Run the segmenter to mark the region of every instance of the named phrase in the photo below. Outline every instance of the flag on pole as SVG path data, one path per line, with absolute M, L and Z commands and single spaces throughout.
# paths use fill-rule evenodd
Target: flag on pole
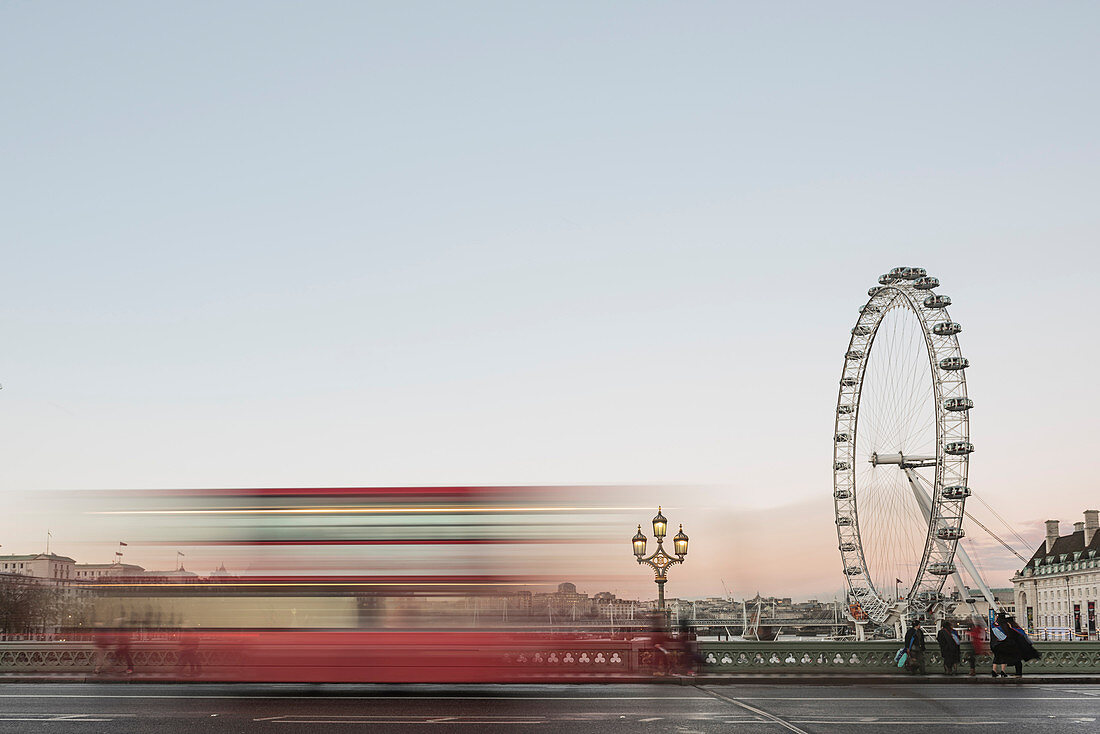
M 124 547 L 129 545 L 125 542 L 121 541 L 120 540 L 119 545 Z

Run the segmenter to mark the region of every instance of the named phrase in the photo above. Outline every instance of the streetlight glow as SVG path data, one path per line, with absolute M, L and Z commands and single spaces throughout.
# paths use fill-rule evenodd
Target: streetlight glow
M 680 523 L 680 529 L 673 540 L 675 553 L 682 559 L 687 554 L 689 537 L 683 532 L 683 527 Z
M 659 541 L 667 534 L 667 519 L 662 515 L 660 506 L 659 506 L 657 515 L 652 520 L 654 535 Z
M 647 538 L 641 531 L 639 523 L 638 530 L 632 541 L 633 543 L 634 553 L 639 559 L 643 557 L 645 553 Z

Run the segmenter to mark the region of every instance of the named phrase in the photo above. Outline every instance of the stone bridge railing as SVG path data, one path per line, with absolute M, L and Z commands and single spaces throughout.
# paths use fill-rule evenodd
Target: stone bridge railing
M 778 642 L 705 642 L 700 645 L 704 671 L 710 673 L 753 673 L 813 672 L 903 674 L 895 662 L 895 654 L 902 645 L 896 641 L 836 642 L 816 641 L 803 642 L 782 641 Z M 1035 645 L 1042 658 L 1025 663 L 1025 668 L 1034 672 L 1100 673 L 1100 642 L 1040 642 Z M 936 643 L 932 640 L 926 649 L 925 662 L 928 673 L 942 672 L 942 660 Z M 978 657 L 977 668 L 989 672 L 993 659 L 987 655 Z
M 804 642 L 784 641 L 780 642 L 704 642 L 698 647 L 702 658 L 701 674 L 853 673 L 904 674 L 893 661 L 899 642 Z M 498 673 L 516 671 L 518 681 L 524 674 L 537 676 L 646 675 L 665 668 L 662 656 L 644 641 L 614 641 L 584 640 L 515 648 L 500 648 L 491 669 Z M 66 642 L 0 642 L 0 674 L 91 674 L 97 662 L 96 649 L 92 643 Z M 1036 644 L 1042 659 L 1025 663 L 1029 673 L 1100 674 L 1100 642 L 1041 642 Z M 139 675 L 178 675 L 182 669 L 180 647 L 162 642 L 137 642 L 131 648 L 135 669 Z M 198 667 L 217 679 L 219 670 L 231 670 L 237 663 L 234 654 L 215 649 L 194 650 Z M 931 674 L 942 670 L 940 656 L 933 642 L 926 651 L 926 669 Z M 110 655 L 100 661 L 105 668 L 119 670 L 119 663 Z M 988 673 L 992 658 L 985 656 L 978 659 L 978 670 Z M 682 653 L 674 652 L 673 669 L 685 669 Z M 401 652 L 394 651 L 394 661 L 400 661 Z

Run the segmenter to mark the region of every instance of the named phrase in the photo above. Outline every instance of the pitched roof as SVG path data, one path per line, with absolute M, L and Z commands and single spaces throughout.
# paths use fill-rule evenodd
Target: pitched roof
M 1084 552 L 1088 550 L 1095 550 L 1100 556 L 1100 531 L 1095 532 L 1090 543 L 1086 546 L 1084 539 L 1084 531 L 1082 530 L 1058 538 L 1054 543 L 1050 551 L 1046 551 L 1046 544 L 1045 540 L 1040 544 L 1029 560 L 1027 565 L 1035 567 L 1048 556 L 1058 557 L 1064 554 L 1071 558 L 1075 552 Z
M 75 568 L 78 570 L 108 569 L 125 569 L 139 571 L 145 571 L 143 567 L 134 564 L 118 563 L 90 563 L 82 564 L 78 563 Z
M 75 563 L 75 559 L 55 554 L 37 553 L 39 554 L 27 554 L 5 555 L 0 555 L 0 561 L 31 561 L 43 559 Z

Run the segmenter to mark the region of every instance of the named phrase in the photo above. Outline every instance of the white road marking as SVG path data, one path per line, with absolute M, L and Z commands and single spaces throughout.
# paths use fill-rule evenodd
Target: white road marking
M 797 734 L 809 734 L 808 732 L 777 716 L 761 709 L 752 706 L 736 699 L 705 689 L 700 690 L 706 690 L 717 698 L 733 704 L 758 715 L 791 731 Z
M 0 722 L 56 722 L 61 721 L 84 722 L 110 722 L 114 719 L 105 718 L 28 718 L 0 717 Z
M 1066 692 L 1093 697 L 1100 696 L 1100 688 L 1094 689 L 1083 689 L 1072 687 L 1056 687 L 1041 686 L 1045 690 L 1049 690 L 1061 693 L 1066 693 Z
M 113 699 L 168 699 L 245 700 L 292 699 L 315 700 L 449 700 L 584 701 L 698 701 L 716 700 L 710 696 L 531 696 L 514 695 L 492 696 L 346 695 L 230 695 L 114 694 L 56 694 L 29 693 L 25 694 L 0 694 L 0 698 Z M 749 696 L 739 696 L 744 700 L 809 701 L 893 701 L 906 700 L 921 701 L 926 699 L 918 696 L 880 696 L 868 697 L 846 696 L 822 697 L 800 696 Z M 1076 691 L 1076 696 L 1012 696 L 1010 700 L 1080 700 L 1079 695 L 1095 697 L 1100 695 L 1100 686 L 1096 692 Z M 960 701 L 1001 701 L 1006 699 L 992 696 L 936 696 L 937 701 L 951 700 Z
M 646 723 L 660 720 L 663 718 L 661 717 L 651 717 L 649 718 L 639 719 L 639 722 L 644 722 Z
M 453 724 L 464 724 L 487 725 L 491 724 L 504 725 L 536 725 L 546 723 L 542 720 L 510 720 L 488 721 L 449 721 L 435 722 L 428 720 L 386 720 L 382 719 L 376 720 L 338 720 L 316 719 L 297 719 L 293 720 L 280 719 L 270 722 L 272 723 L 315 724 L 354 724 L 358 725 L 367 724 L 407 724 L 420 725 L 430 723 L 438 723 L 446 725 Z
M 918 702 L 928 700 L 918 695 L 913 695 L 909 698 L 902 695 L 739 695 L 741 699 L 748 701 L 914 701 Z M 1074 695 L 1015 695 L 1010 699 L 998 698 L 991 695 L 937 695 L 935 701 L 1081 701 Z
M 1016 721 L 1012 722 L 997 720 L 971 720 L 959 721 L 927 722 L 922 720 L 902 721 L 890 721 L 882 720 L 874 721 L 802 720 L 794 720 L 800 724 L 862 725 L 871 724 L 876 726 L 897 725 L 944 725 L 949 726 L 997 724 L 1020 723 Z

